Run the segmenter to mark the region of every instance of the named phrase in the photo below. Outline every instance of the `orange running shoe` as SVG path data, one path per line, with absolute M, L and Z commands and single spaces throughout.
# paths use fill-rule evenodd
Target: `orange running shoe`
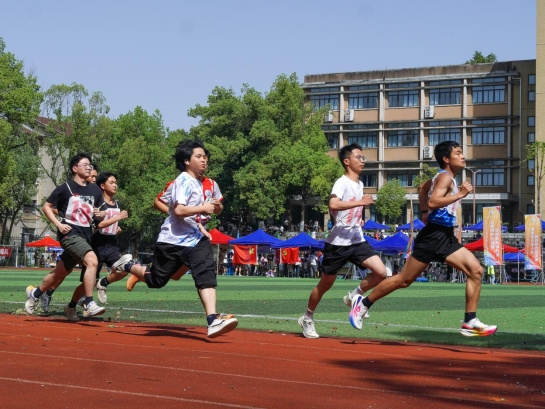
M 132 274 L 129 274 L 129 276 L 126 282 L 126 287 L 128 291 L 132 291 L 137 283 L 140 281 L 138 277 Z

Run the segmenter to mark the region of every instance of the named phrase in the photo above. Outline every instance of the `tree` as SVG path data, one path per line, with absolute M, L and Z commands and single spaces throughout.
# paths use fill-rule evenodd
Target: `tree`
M 437 173 L 439 170 L 439 168 L 435 168 L 431 167 L 427 164 L 423 164 L 423 165 L 420 171 L 419 175 L 416 176 L 414 180 L 413 185 L 417 187 L 428 180 L 433 178 Z
M 405 194 L 405 189 L 401 186 L 401 182 L 397 179 L 393 179 L 382 186 L 377 193 L 377 199 L 375 202 L 375 206 L 379 213 L 388 218 L 394 219 L 401 216 L 403 207 L 406 203 Z
M 523 161 L 529 171 L 534 174 L 536 187 L 536 206 L 537 214 L 541 214 L 541 204 L 540 195 L 542 184 L 543 179 L 545 176 L 545 142 L 541 141 L 537 141 L 526 146 L 527 152 L 526 157 Z M 532 168 L 528 167 L 528 163 L 530 160 L 534 160 L 534 167 Z
M 472 58 L 464 63 L 466 64 L 470 64 L 472 65 L 486 63 L 493 63 L 497 62 L 497 58 L 495 54 L 491 53 L 486 56 L 485 56 L 479 51 L 475 51 Z

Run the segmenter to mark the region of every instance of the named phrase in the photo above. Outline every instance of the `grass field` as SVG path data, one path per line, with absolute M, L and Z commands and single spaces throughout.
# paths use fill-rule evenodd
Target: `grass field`
M 463 338 L 458 332 L 464 309 L 465 284 L 451 283 L 415 283 L 407 289 L 397 291 L 376 303 L 370 311 L 371 317 L 364 321 L 364 327 L 360 332 L 351 327 L 347 320 L 349 309 L 342 302 L 342 296 L 355 287 L 357 281 L 337 280 L 334 286 L 323 298 L 315 314 L 316 329 L 321 336 L 363 338 L 387 341 L 401 341 L 521 349 L 545 350 L 545 287 L 540 285 L 483 285 L 478 315 L 483 322 L 499 325 L 498 333 L 493 336 L 481 338 Z M 297 318 L 304 313 L 310 291 L 318 280 L 311 279 L 218 276 L 218 312 L 235 313 L 239 321 L 239 328 L 252 330 L 299 333 Z M 183 324 L 205 326 L 204 312 L 190 276 L 186 276 L 179 281 L 169 283 L 165 288 L 152 290 L 140 282 L 133 292 L 126 292 L 124 280 L 109 286 L 107 312 L 96 319 Z M 24 314 L 25 289 L 27 285 L 40 283 L 47 270 L 27 269 L 0 269 L 0 313 Z M 75 271 L 54 294 L 51 315 L 64 317 L 63 308 L 70 298 L 73 290 L 79 282 L 79 271 Z

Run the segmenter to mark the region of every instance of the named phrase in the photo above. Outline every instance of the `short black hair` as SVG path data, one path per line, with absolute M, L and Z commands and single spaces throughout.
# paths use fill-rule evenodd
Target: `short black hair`
M 353 143 L 348 145 L 347 145 L 340 149 L 338 155 L 340 161 L 343 166 L 345 166 L 344 165 L 343 161 L 351 155 L 352 151 L 357 149 L 362 150 L 362 148 L 359 144 Z
M 206 156 L 210 159 L 210 155 L 209 151 L 205 148 L 204 144 L 199 140 L 193 140 L 189 139 L 182 141 L 177 145 L 175 155 L 174 153 L 173 157 L 176 163 L 176 168 L 181 171 L 185 171 L 186 167 L 185 162 L 191 159 L 192 154 L 194 149 L 198 148 L 202 148 L 204 151 Z
M 451 153 L 454 148 L 460 147 L 459 143 L 455 141 L 445 141 L 436 145 L 434 149 L 434 154 L 437 162 L 441 169 L 444 169 L 446 165 L 443 160 L 444 156 L 449 157 Z
M 99 187 L 106 182 L 111 176 L 115 177 L 117 181 L 117 175 L 111 172 L 103 172 L 97 176 L 96 183 Z
M 84 159 L 88 159 L 90 163 L 91 161 L 91 156 L 85 153 L 78 153 L 70 159 L 69 164 L 69 168 L 72 175 L 76 174 L 73 170 L 73 167 L 78 165 L 81 160 Z

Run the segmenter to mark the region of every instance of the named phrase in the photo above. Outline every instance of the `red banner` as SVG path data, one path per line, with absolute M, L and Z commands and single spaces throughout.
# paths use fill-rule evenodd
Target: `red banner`
M 280 263 L 285 264 L 295 264 L 298 260 L 299 249 L 300 248 L 297 247 L 293 248 L 284 248 L 280 249 Z
M 12 247 L 8 247 L 0 246 L 0 257 L 10 257 L 12 252 Z
M 499 265 L 503 264 L 503 255 L 502 232 L 501 216 L 500 207 L 496 206 L 497 207 L 487 207 L 483 208 L 483 227 L 484 249 L 484 257 L 485 265 L 489 266 L 494 265 Z
M 535 215 L 525 215 L 525 270 L 542 270 L 542 265 L 541 235 L 542 231 L 540 214 Z
M 237 265 L 242 264 L 246 264 L 257 265 L 257 245 L 234 245 L 234 249 L 233 264 Z

